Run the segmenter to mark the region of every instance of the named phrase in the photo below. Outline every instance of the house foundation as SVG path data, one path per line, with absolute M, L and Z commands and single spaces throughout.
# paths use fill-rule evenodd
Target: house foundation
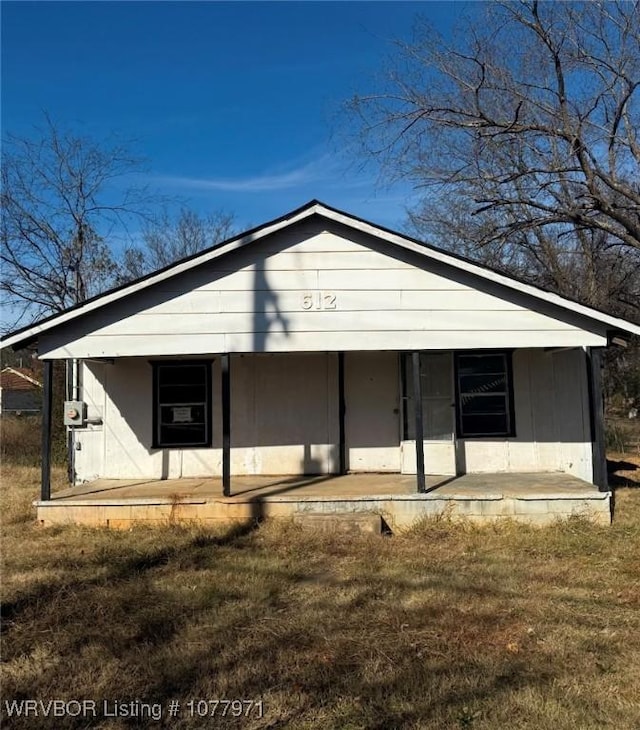
M 73 524 L 126 529 L 138 524 L 225 524 L 250 523 L 272 518 L 299 519 L 301 515 L 311 516 L 352 514 L 357 521 L 367 515 L 377 515 L 391 532 L 410 528 L 426 518 L 460 519 L 480 523 L 496 522 L 508 519 L 535 525 L 550 524 L 560 519 L 581 516 L 600 524 L 609 524 L 611 519 L 611 494 L 572 476 L 560 473 L 466 475 L 456 478 L 428 475 L 425 494 L 415 492 L 415 478 L 393 474 L 352 474 L 334 477 L 271 477 L 244 477 L 237 480 L 235 494 L 224 498 L 216 480 L 196 479 L 128 481 L 124 480 L 102 480 L 57 494 L 55 499 L 36 502 L 37 518 L 42 525 Z

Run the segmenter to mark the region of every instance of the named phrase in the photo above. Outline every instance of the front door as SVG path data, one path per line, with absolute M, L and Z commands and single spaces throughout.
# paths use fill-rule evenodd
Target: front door
M 395 352 L 345 352 L 345 419 L 346 467 L 349 472 L 399 472 L 401 467 L 400 447 L 398 373 L 398 358 Z
M 447 351 L 422 352 L 420 357 L 425 469 L 426 474 L 456 475 L 455 443 L 455 417 L 452 352 Z M 402 360 L 403 418 L 402 473 L 416 473 L 415 436 L 415 412 L 414 408 L 412 362 L 410 355 L 403 355 Z

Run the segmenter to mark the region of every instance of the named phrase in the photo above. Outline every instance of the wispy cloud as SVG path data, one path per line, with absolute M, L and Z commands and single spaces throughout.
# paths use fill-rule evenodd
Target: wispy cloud
M 308 151 L 302 156 L 243 177 L 195 177 L 166 175 L 154 176 L 147 181 L 181 195 L 186 195 L 197 208 L 199 204 L 198 199 L 205 199 L 207 206 L 213 196 L 217 203 L 238 212 L 240 224 L 249 228 L 261 221 L 281 215 L 285 210 L 297 207 L 306 199 L 316 198 L 365 218 L 395 229 L 401 228 L 406 218 L 406 211 L 415 201 L 416 191 L 406 183 L 385 184 L 370 170 L 353 163 L 348 150 L 339 150 L 331 154 L 322 148 Z
M 322 152 L 311 158 L 292 160 L 285 164 L 243 177 L 197 177 L 166 175 L 154 175 L 149 182 L 166 187 L 186 191 L 216 191 L 232 193 L 259 193 L 298 189 L 304 186 L 322 186 L 340 190 L 367 187 L 371 187 L 373 181 L 370 174 L 366 174 L 350 165 L 347 156 L 343 153 L 331 154 L 327 152 Z
M 329 160 L 325 156 L 319 159 L 282 172 L 269 172 L 241 178 L 214 177 L 208 178 L 196 178 L 180 176 L 154 176 L 154 181 L 159 184 L 185 189 L 196 190 L 213 190 L 229 192 L 257 192 L 274 191 L 288 189 L 320 181 L 326 177 Z

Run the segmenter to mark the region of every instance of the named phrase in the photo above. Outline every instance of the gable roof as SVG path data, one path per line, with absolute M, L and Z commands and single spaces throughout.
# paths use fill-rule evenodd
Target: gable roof
M 30 343 L 41 334 L 70 321 L 227 254 L 236 251 L 269 235 L 315 216 L 319 216 L 363 233 L 380 238 L 400 248 L 417 253 L 429 259 L 475 275 L 571 312 L 580 314 L 606 326 L 608 330 L 640 335 L 640 326 L 623 319 L 615 317 L 502 273 L 464 257 L 443 250 L 419 240 L 365 220 L 312 199 L 306 204 L 276 219 L 249 230 L 133 281 L 107 291 L 83 302 L 10 333 L 0 343 L 0 347 L 12 346 L 17 349 Z
M 26 368 L 21 368 L 5 367 L 0 373 L 0 388 L 10 390 L 33 390 L 39 387 L 42 387 L 42 383 L 35 379 L 34 372 Z

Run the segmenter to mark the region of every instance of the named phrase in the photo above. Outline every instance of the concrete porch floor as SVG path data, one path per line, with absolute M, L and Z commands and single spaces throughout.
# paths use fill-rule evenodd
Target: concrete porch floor
M 424 517 L 443 515 L 485 522 L 509 518 L 536 524 L 544 524 L 576 514 L 583 514 L 602 524 L 610 523 L 610 493 L 600 491 L 590 483 L 563 473 L 469 474 L 458 477 L 427 475 L 427 493 L 417 494 L 415 475 L 369 473 L 362 474 L 281 477 L 251 476 L 232 477 L 232 497 L 223 497 L 220 478 L 99 480 L 54 493 L 49 501 L 36 503 L 38 520 L 44 525 L 70 523 L 127 527 L 137 522 L 160 523 L 184 521 L 213 522 L 247 522 L 269 517 L 296 517 L 303 513 L 324 516 L 363 513 L 379 515 L 391 530 L 408 527 Z
M 338 499 L 390 496 L 399 497 L 416 497 L 416 476 L 393 473 L 361 473 L 363 474 L 292 476 L 232 476 L 231 497 L 223 498 L 221 478 L 187 478 L 160 480 L 148 479 L 126 480 L 102 479 L 76 486 L 53 494 L 51 500 L 110 500 L 165 499 L 172 502 L 196 498 L 222 500 L 229 502 L 272 500 L 280 498 L 302 500 L 309 498 Z M 426 475 L 427 493 L 419 496 L 458 498 L 517 497 L 524 498 L 536 495 L 551 497 L 560 495 L 589 497 L 600 492 L 591 484 L 571 475 L 559 473 L 517 473 L 469 474 L 458 476 Z

